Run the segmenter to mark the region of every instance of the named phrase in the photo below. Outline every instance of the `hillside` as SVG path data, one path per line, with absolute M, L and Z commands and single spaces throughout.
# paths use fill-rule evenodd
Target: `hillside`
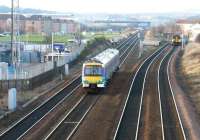
M 20 13 L 27 14 L 31 14 L 29 13 L 34 14 L 39 14 L 44 13 L 51 14 L 55 13 L 54 14 L 57 12 L 53 11 L 49 11 L 37 9 L 25 8 L 20 8 Z M 8 7 L 4 6 L 0 6 L 0 13 L 10 13 L 11 9 Z
M 186 48 L 183 55 L 182 62 L 183 70 L 184 74 L 186 74 L 188 76 L 198 76 L 196 77 L 200 76 L 200 44 L 194 43 L 190 43 Z
M 186 85 L 188 88 L 189 89 L 187 94 L 189 95 L 194 103 L 195 107 L 199 114 L 200 116 L 200 44 L 196 43 L 189 43 L 191 44 L 187 45 L 183 55 L 182 58 L 181 64 L 182 70 L 183 75 L 182 75 L 186 82 Z

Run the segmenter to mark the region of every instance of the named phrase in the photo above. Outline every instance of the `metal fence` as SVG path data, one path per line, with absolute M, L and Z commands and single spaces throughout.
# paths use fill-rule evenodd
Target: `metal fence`
M 0 70 L 1 73 L 0 80 L 13 80 L 28 79 L 32 78 L 48 71 L 53 69 L 53 63 L 51 62 L 46 62 L 46 63 L 30 64 L 32 65 L 28 64 L 22 64 L 18 66 L 10 72 L 7 67 L 7 70 L 6 67 Z
M 14 70 L 9 71 L 9 70 L 5 63 L 1 66 L 0 64 L 0 80 L 15 80 L 30 79 L 37 76 L 41 74 L 49 71 L 54 69 L 54 63 L 51 61 L 43 63 L 27 64 L 23 63 L 19 65 L 16 65 Z M 83 49 L 84 49 L 84 46 L 79 46 L 81 47 L 74 47 L 72 51 L 67 55 L 65 57 L 61 57 L 60 59 L 56 61 L 56 67 L 60 67 L 72 61 L 78 57 Z

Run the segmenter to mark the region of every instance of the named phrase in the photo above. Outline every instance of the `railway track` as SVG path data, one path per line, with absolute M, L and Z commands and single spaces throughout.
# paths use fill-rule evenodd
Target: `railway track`
M 125 104 L 117 129 L 113 138 L 119 140 L 117 139 L 129 140 L 134 138 L 137 137 L 139 120 L 140 116 L 142 102 L 143 96 L 143 92 L 144 84 L 146 77 L 146 73 L 147 73 L 150 66 L 156 58 L 157 57 L 158 57 L 165 47 L 165 46 L 158 50 L 146 59 L 141 65 L 135 75 L 132 82 Z
M 67 139 L 69 139 L 73 134 L 76 130 L 87 114 L 95 104 L 99 97 L 101 96 L 97 95 L 94 95 L 88 94 L 84 96 L 83 96 L 71 110 L 54 128 L 48 135 L 45 139 L 46 140 L 48 139 L 53 140 L 58 138 L 62 140 Z
M 159 91 L 157 81 L 158 77 L 157 73 L 159 66 L 159 65 L 162 60 L 170 50 L 172 48 L 165 48 L 159 56 L 156 57 L 158 58 L 154 60 L 154 63 L 152 60 L 152 65 L 150 66 L 148 71 L 146 75 L 146 80 L 144 81 L 143 96 L 142 102 L 141 105 L 140 118 L 138 118 L 138 133 L 135 138 L 135 139 L 142 140 L 161 140 L 162 138 L 162 133 L 163 127 L 161 119 L 162 118 L 160 108 Z
M 186 136 L 179 113 L 174 96 L 173 89 L 172 91 L 171 84 L 169 78 L 169 74 L 168 72 L 170 59 L 172 55 L 176 50 L 178 48 L 173 48 L 173 49 L 170 53 L 166 55 L 165 59 L 163 59 L 160 65 L 158 73 L 158 81 L 160 92 L 161 111 L 162 115 L 163 131 L 163 140 L 172 140 L 170 139 L 177 140 L 186 140 Z
M 119 51 L 122 47 L 123 49 L 123 46 L 127 44 L 130 39 L 138 37 L 137 36 L 137 32 L 135 33 L 129 37 L 127 37 L 129 38 L 124 40 L 124 42 L 123 40 L 121 44 L 117 46 L 117 48 Z
M 36 108 L 31 112 L 21 119 L 11 127 L 8 129 L 3 133 L 0 136 L 1 139 L 18 139 L 25 135 L 30 129 L 42 119 L 50 112 L 59 104 L 65 100 L 66 98 L 70 97 L 75 90 L 80 86 L 81 81 L 81 77 L 79 76 L 76 78 L 64 88 L 62 89 L 53 96 L 47 100 L 42 104 Z M 127 39 L 127 42 L 123 42 L 125 45 L 121 45 L 118 47 L 120 51 L 126 46 L 127 43 L 131 43 L 131 45 L 130 46 L 135 42 L 137 42 L 136 34 Z M 126 58 L 124 54 L 129 52 L 130 47 L 128 47 L 124 50 L 124 52 L 121 56 L 123 55 L 123 57 L 121 57 L 121 60 Z M 134 38 L 136 40 L 131 40 Z
M 82 115 L 79 115 L 79 113 L 80 109 L 76 109 L 79 107 L 75 107 L 71 112 L 71 113 L 66 115 L 55 127 L 45 138 L 45 140 L 48 140 L 55 139 L 59 137 L 59 139 L 70 139 L 76 131 L 79 126 L 82 122 L 89 111 L 93 106 L 96 102 L 98 98 L 98 96 L 94 96 L 95 99 L 94 103 L 89 105 L 86 107 L 84 106 L 80 108 L 84 108 L 86 109 L 81 109 L 81 113 L 83 111 Z M 124 62 L 128 55 L 127 56 L 127 52 L 129 54 L 130 53 L 130 49 L 134 49 L 130 47 L 132 47 L 133 44 L 135 46 L 137 43 L 137 39 L 135 39 L 130 45 L 130 46 L 125 49 L 124 53 L 122 53 L 120 57 L 121 61 L 120 66 L 121 68 L 121 66 Z M 74 112 L 75 112 L 76 115 L 75 116 L 74 114 L 75 118 L 78 116 L 79 117 L 78 121 L 74 121 L 75 119 L 72 117 Z M 88 101 L 87 99 L 87 103 L 89 102 L 92 102 L 94 99 L 90 98 L 88 99 L 92 101 Z M 69 120 L 70 125 L 66 125 L 67 120 Z M 82 102 L 81 102 L 83 105 L 86 104 L 86 103 Z M 124 55 L 125 53 L 126 55 L 126 56 Z M 74 124 L 71 124 L 72 123 Z
M 155 52 L 151 57 L 147 58 L 138 70 L 133 80 L 132 85 L 129 91 L 125 106 L 122 113 L 114 138 L 116 140 L 121 140 L 119 139 L 127 140 L 132 139 L 139 140 L 137 139 L 148 140 L 166 140 L 186 140 L 186 138 L 183 127 L 177 107 L 176 103 L 170 83 L 168 73 L 169 59 L 175 49 L 169 48 L 163 48 Z

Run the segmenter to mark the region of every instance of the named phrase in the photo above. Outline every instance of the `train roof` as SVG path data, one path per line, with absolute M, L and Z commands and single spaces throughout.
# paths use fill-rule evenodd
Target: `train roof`
M 91 59 L 99 62 L 100 62 L 105 65 L 106 64 L 112 59 L 116 56 L 119 55 L 119 51 L 116 49 L 111 48 L 104 50 L 104 51 L 93 58 Z
M 91 59 L 87 61 L 83 64 L 88 65 L 102 65 L 102 62 L 99 61 L 94 59 Z

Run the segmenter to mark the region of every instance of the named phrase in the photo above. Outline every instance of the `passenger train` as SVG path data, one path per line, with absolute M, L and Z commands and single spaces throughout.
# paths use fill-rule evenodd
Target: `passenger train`
M 182 39 L 180 35 L 173 35 L 172 40 L 172 45 L 175 46 L 181 46 L 182 43 Z
M 110 48 L 103 51 L 103 52 L 92 58 L 84 63 L 82 69 L 82 87 L 85 88 L 105 88 L 107 84 L 113 73 L 114 72 L 118 69 L 120 61 L 119 50 Z

